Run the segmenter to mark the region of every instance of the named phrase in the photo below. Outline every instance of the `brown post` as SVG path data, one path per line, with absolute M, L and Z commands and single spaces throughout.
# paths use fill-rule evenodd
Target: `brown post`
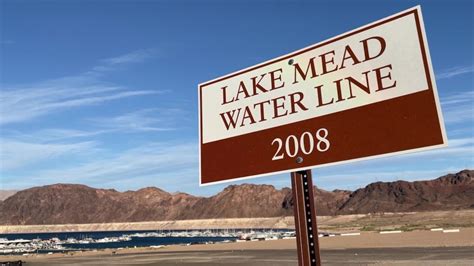
M 298 258 L 298 266 L 320 266 L 321 264 L 316 216 L 316 211 L 314 201 L 314 196 L 311 170 L 303 170 L 305 171 L 292 172 L 291 175 L 293 198 L 294 213 L 295 221 L 296 235 Z

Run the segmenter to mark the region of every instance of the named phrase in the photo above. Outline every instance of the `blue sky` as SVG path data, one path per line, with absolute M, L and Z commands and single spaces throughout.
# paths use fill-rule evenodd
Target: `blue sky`
M 19 189 L 54 183 L 79 183 L 102 188 L 114 188 L 122 191 L 155 185 L 171 192 L 182 191 L 199 195 L 211 195 L 229 184 L 199 188 L 198 183 L 198 151 L 197 84 L 290 52 L 329 38 L 411 7 L 421 4 L 434 69 L 448 133 L 449 147 L 432 151 L 316 169 L 313 173 L 317 186 L 327 189 L 355 189 L 374 181 L 415 180 L 432 178 L 451 172 L 474 167 L 473 6 L 472 1 L 12 1 L 0 0 L 0 189 Z M 289 174 L 247 180 L 244 182 L 273 184 L 277 187 L 290 186 Z

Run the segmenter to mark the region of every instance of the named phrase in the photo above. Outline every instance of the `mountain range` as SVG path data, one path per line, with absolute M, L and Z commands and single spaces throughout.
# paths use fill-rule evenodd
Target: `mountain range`
M 293 205 L 292 193 L 290 188 L 277 189 L 270 185 L 241 184 L 229 186 L 215 196 L 201 197 L 183 193 L 169 193 L 155 187 L 144 188 L 136 191 L 119 192 L 113 189 L 98 189 L 76 184 L 56 184 L 39 187 L 19 191 L 0 202 L 0 225 L 57 224 L 104 223 L 216 218 L 275 217 L 292 215 Z M 340 190 L 328 191 L 315 187 L 315 200 L 317 208 L 317 215 L 332 215 L 395 212 L 470 209 L 474 208 L 474 170 L 464 170 L 454 174 L 450 174 L 431 180 L 410 182 L 406 181 L 384 182 L 376 182 L 354 191 Z

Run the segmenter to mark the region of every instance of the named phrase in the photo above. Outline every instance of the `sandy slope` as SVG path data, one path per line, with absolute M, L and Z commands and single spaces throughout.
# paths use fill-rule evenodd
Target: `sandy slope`
M 413 230 L 416 229 L 427 229 L 435 227 L 474 227 L 474 210 L 464 210 L 460 211 L 449 211 L 427 212 L 371 214 L 328 216 L 322 216 L 318 217 L 318 227 L 320 231 L 332 231 L 336 232 L 353 231 L 373 231 L 391 229 Z M 126 223 L 82 224 L 52 225 L 0 226 L 0 233 L 56 232 L 77 231 L 97 231 L 120 230 L 146 230 L 187 229 L 232 228 L 294 228 L 294 217 L 277 217 L 275 218 L 247 218 L 191 220 Z

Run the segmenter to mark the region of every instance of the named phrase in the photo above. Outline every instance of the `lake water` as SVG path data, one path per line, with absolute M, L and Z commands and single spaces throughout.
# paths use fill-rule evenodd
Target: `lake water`
M 27 240 L 40 239 L 44 242 L 47 242 L 51 239 L 57 238 L 61 241 L 60 245 L 65 248 L 71 250 L 105 249 L 108 248 L 123 248 L 144 247 L 164 245 L 189 244 L 195 244 L 213 242 L 220 242 L 228 240 L 233 241 L 238 237 L 206 236 L 174 236 L 168 237 L 146 236 L 146 233 L 157 233 L 157 231 L 108 231 L 106 232 L 72 232 L 50 233 L 37 233 L 15 234 L 0 234 L 0 238 L 11 240 L 15 240 L 22 239 Z M 96 241 L 107 237 L 109 239 L 122 237 L 125 236 L 129 236 L 130 240 L 126 241 L 110 242 L 102 243 Z M 66 243 L 67 239 L 73 239 L 77 240 L 92 239 L 89 243 Z M 62 252 L 62 250 L 43 249 L 39 248 L 36 252 Z M 140 234 L 140 237 L 132 236 L 135 234 Z

